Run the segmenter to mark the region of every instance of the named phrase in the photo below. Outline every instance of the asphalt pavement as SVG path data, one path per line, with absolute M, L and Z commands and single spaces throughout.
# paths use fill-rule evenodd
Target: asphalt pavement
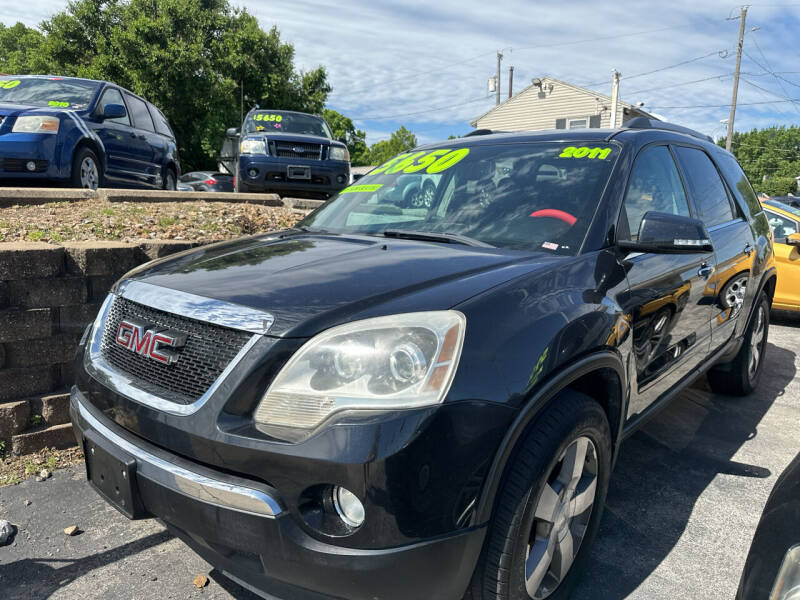
M 800 319 L 783 318 L 771 326 L 765 369 L 758 392 L 744 399 L 712 395 L 702 380 L 679 397 L 624 443 L 611 483 L 606 509 L 587 569 L 573 598 L 580 600 L 732 598 L 763 506 L 775 481 L 800 448 L 800 382 L 797 378 Z M 13 546 L 0 547 L 0 598 L 7 599 L 116 599 L 159 600 L 193 598 L 255 600 L 255 596 L 218 573 L 152 520 L 130 522 L 103 502 L 86 483 L 83 467 L 56 472 L 52 478 L 39 484 L 31 479 L 16 486 L 0 488 L 0 516 L 19 527 Z M 199 590 L 192 582 L 199 573 L 209 576 L 209 585 Z M 80 533 L 70 538 L 62 530 L 75 524 Z

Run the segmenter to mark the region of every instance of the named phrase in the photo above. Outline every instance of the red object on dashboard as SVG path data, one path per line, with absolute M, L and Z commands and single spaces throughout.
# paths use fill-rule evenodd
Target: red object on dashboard
M 212 178 L 206 179 L 204 183 L 210 185 L 214 185 L 218 183 L 216 179 Z
M 528 216 L 533 217 L 548 217 L 561 220 L 573 226 L 577 220 L 577 218 L 567 212 L 556 209 L 542 209 L 533 212 Z

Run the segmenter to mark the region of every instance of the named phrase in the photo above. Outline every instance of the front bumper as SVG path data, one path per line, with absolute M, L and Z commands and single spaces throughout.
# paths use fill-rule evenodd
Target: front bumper
M 64 179 L 70 177 L 69 168 L 59 163 L 59 136 L 55 135 L 12 133 L 0 134 L 0 180 L 19 180 Z M 35 165 L 35 170 L 31 171 L 27 169 L 27 163 L 32 161 Z
M 126 431 L 89 403 L 76 386 L 72 388 L 70 411 L 79 444 L 83 445 L 87 434 L 134 457 L 138 500 L 146 514 L 160 518 L 168 528 L 211 564 L 250 586 L 275 597 L 288 600 L 345 598 L 355 600 L 459 599 L 463 595 L 483 544 L 486 527 L 478 527 L 408 545 L 385 549 L 361 549 L 338 546 L 315 539 L 302 530 L 283 505 L 274 488 L 203 466 L 166 451 Z
M 242 155 L 239 160 L 239 187 L 242 192 L 313 192 L 329 194 L 337 193 L 349 184 L 350 174 L 349 163 L 344 161 L 297 159 L 258 155 Z M 289 167 L 308 167 L 311 176 L 307 179 L 296 179 L 289 177 Z

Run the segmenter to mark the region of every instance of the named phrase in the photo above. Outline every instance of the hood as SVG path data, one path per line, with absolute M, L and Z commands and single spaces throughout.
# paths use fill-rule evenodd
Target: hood
M 268 139 L 272 141 L 279 141 L 308 143 L 330 145 L 344 145 L 326 137 L 304 134 L 286 133 L 274 131 L 265 131 L 249 133 L 242 136 L 243 138 L 261 138 Z
M 334 325 L 353 320 L 392 313 L 448 309 L 473 296 L 522 274 L 564 260 L 550 255 L 406 240 L 389 240 L 368 236 L 342 236 L 298 233 L 248 238 L 198 249 L 145 266 L 131 273 L 130 279 L 269 312 L 276 318 L 269 335 L 281 337 L 308 337 Z
M 63 113 L 63 109 L 56 108 L 15 104 L 8 104 L 0 103 L 0 116 L 9 117 L 15 117 L 24 114 L 31 114 L 31 113 L 57 116 Z

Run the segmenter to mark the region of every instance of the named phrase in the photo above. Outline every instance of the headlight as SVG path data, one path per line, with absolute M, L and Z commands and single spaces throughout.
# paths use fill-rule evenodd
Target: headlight
M 60 121 L 58 117 L 50 116 L 21 116 L 16 119 L 11 132 L 28 133 L 39 133 L 54 134 L 58 133 Z
M 350 157 L 348 149 L 344 147 L 336 146 L 331 146 L 329 152 L 329 159 L 334 160 L 345 161 L 349 161 Z
M 264 140 L 258 139 L 244 139 L 241 143 L 240 150 L 241 154 L 257 154 L 266 155 L 267 153 L 266 144 Z
M 383 410 L 419 407 L 441 403 L 448 391 L 459 361 L 465 332 L 466 320 L 462 312 L 444 311 L 411 313 L 368 319 L 335 327 L 318 335 L 303 345 L 278 374 L 256 409 L 254 419 L 257 426 L 268 434 L 278 428 L 292 436 L 285 428 L 296 431 L 313 429 L 334 413 L 345 410 Z

